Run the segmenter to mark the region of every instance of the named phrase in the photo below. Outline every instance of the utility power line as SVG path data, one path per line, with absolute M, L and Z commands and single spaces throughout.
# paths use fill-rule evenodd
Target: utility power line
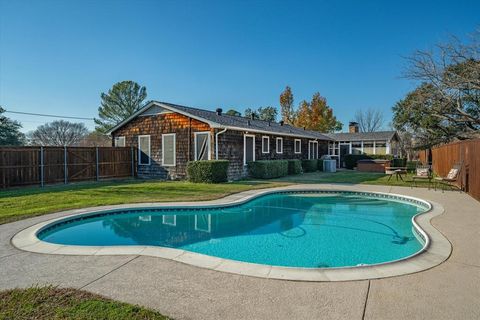
M 83 120 L 88 120 L 92 121 L 95 119 L 93 118 L 80 117 L 66 116 L 54 115 L 46 114 L 34 113 L 15 111 L 10 111 L 6 110 L 5 113 L 9 113 L 26 115 L 30 115 L 47 117 L 62 118 L 74 119 Z

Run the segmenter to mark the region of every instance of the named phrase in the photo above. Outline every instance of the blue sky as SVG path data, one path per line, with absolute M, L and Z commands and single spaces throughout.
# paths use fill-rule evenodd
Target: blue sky
M 480 1 L 199 1 L 98 1 L 86 0 L 80 1 L 46 0 L 40 1 L 0 0 L 0 105 L 9 110 L 89 117 L 96 117 L 101 92 L 106 92 L 116 81 L 133 80 L 147 87 L 148 98 L 210 109 L 232 107 L 242 111 L 247 107 L 278 106 L 278 96 L 287 84 L 292 87 L 296 104 L 318 91 L 326 97 L 340 121 L 346 125 L 357 109 L 373 107 L 383 110 L 389 122 L 391 106 L 416 85 L 401 77 L 405 62 L 403 58 L 417 49 L 426 49 L 454 34 L 463 37 L 480 26 Z M 8 114 L 22 123 L 26 132 L 52 119 Z M 87 121 L 88 128 L 93 128 L 93 123 Z

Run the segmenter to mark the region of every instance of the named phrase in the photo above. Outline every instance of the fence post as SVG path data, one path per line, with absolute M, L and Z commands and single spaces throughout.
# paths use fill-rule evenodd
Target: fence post
M 67 148 L 68 147 L 64 146 L 64 184 L 67 184 L 68 182 L 68 174 L 67 157 Z
M 45 147 L 41 146 L 40 151 L 40 181 L 41 187 L 44 187 L 44 148 Z
M 135 177 L 135 166 L 134 161 L 135 163 L 134 158 L 134 150 L 132 145 L 131 147 L 131 165 L 132 177 Z
M 99 181 L 99 150 L 97 146 L 96 149 L 96 180 Z

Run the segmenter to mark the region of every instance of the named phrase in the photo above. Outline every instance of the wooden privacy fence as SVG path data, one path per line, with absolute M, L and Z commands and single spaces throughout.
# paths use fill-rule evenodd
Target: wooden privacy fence
M 76 181 L 95 180 L 133 176 L 136 176 L 136 153 L 134 149 L 129 147 L 0 147 L 0 182 L 2 188 L 29 185 L 38 185 L 42 186 L 46 184 L 75 182 Z
M 430 150 L 420 151 L 419 156 L 420 160 L 425 163 L 428 163 L 429 158 L 431 158 L 432 167 L 434 172 L 441 176 L 446 176 L 455 163 L 460 162 L 463 164 L 461 171 L 460 179 L 458 182 L 458 187 L 463 186 L 468 194 L 480 201 L 480 139 L 461 141 L 433 148 Z

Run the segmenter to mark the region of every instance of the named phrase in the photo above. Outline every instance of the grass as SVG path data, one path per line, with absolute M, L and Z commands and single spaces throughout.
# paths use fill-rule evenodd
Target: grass
M 0 291 L 0 319 L 16 319 L 20 320 L 25 319 L 51 320 L 58 319 L 103 319 L 107 320 L 136 319 L 150 319 L 161 320 L 170 319 L 154 311 L 138 306 L 114 301 L 88 292 L 67 288 L 59 288 L 51 286 L 45 287 L 35 287 L 24 289 L 16 289 L 4 291 Z
M 260 182 L 250 181 L 244 181 L 220 184 L 206 184 L 175 181 L 155 181 L 127 180 L 129 181 L 111 182 L 85 183 L 79 184 L 50 186 L 43 188 L 36 187 L 32 188 L 21 188 L 0 192 L 0 224 L 14 221 L 34 216 L 71 209 L 96 206 L 130 203 L 180 201 L 196 201 L 216 199 L 235 193 L 248 190 L 284 185 L 288 183 L 265 181 Z
M 278 186 L 296 183 L 332 183 L 410 186 L 411 174 L 403 179 L 406 181 L 396 180 L 394 176 L 389 182 L 387 176 L 380 173 L 370 173 L 343 170 L 333 173 L 315 172 L 289 176 L 271 180 L 253 181 L 248 180 L 221 184 L 206 184 L 177 181 L 154 181 L 136 180 L 83 183 L 79 184 L 50 186 L 43 188 L 35 187 L 14 189 L 0 192 L 0 224 L 14 221 L 34 216 L 71 209 L 107 205 L 130 203 L 175 201 L 196 201 L 216 199 L 235 193 L 247 190 Z M 419 182 L 419 186 L 427 185 L 423 182 Z
M 381 173 L 360 172 L 348 170 L 342 170 L 335 173 L 318 172 L 304 173 L 304 174 L 288 176 L 271 180 L 277 182 L 294 183 L 332 183 L 355 184 L 385 185 L 398 186 L 411 186 L 412 174 L 407 174 L 407 176 L 402 176 L 404 180 L 396 180 L 395 176 L 391 177 L 390 181 L 388 181 L 389 176 Z M 428 185 L 423 181 L 419 181 L 417 185 L 426 187 Z

